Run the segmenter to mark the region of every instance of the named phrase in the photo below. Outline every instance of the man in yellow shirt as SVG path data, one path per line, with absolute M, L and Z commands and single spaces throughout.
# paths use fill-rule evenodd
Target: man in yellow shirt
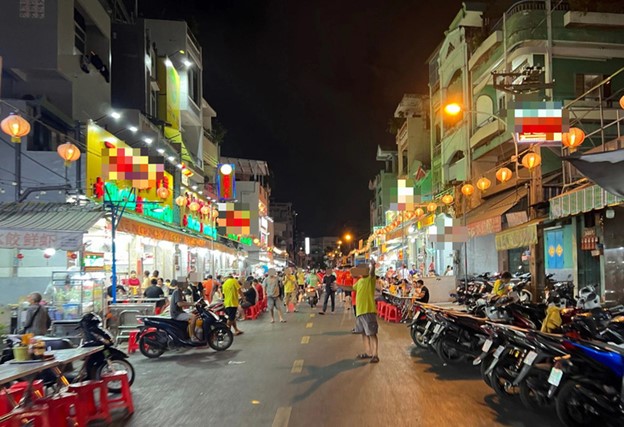
M 499 296 L 504 296 L 507 292 L 507 287 L 511 280 L 512 276 L 507 270 L 501 274 L 500 279 L 496 280 L 493 287 L 492 294 Z
M 239 303 L 239 299 L 242 295 L 241 287 L 237 279 L 236 279 L 230 274 L 227 280 L 223 283 L 222 288 L 224 299 L 225 315 L 226 313 L 228 327 L 232 328 L 233 326 L 235 336 L 243 333 L 243 331 L 239 330 L 237 326 L 236 320 Z
M 290 304 L 293 303 L 293 312 L 297 312 L 295 303 L 296 305 L 295 291 L 297 279 L 293 273 L 292 275 L 292 270 L 288 269 L 285 274 L 284 279 L 284 303 L 286 307 L 286 312 L 289 313 Z
M 358 281 L 353 285 L 353 290 L 357 292 L 356 307 L 356 314 L 357 312 L 355 333 L 362 334 L 363 342 L 366 352 L 361 354 L 357 355 L 357 359 L 370 359 L 370 363 L 379 363 L 378 350 L 378 344 L 377 331 L 378 333 L 377 313 L 375 299 L 375 291 L 377 287 L 377 282 L 375 274 L 375 260 L 371 258 L 370 269 L 362 266 L 351 269 L 351 273 L 353 277 L 360 277 Z

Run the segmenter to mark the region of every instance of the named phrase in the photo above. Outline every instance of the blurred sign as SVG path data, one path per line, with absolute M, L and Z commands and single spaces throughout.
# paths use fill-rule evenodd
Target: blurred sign
M 514 112 L 514 131 L 516 135 L 516 139 L 518 143 L 539 143 L 549 145 L 559 145 L 562 140 L 562 134 L 569 131 L 568 115 L 568 111 L 562 109 L 563 106 L 561 102 L 550 101 L 546 102 L 521 102 L 511 103 L 511 107 Z

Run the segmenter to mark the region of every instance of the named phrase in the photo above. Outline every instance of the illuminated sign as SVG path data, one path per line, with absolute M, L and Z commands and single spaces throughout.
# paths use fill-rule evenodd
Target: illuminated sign
M 396 188 L 391 189 L 392 193 L 391 194 L 393 200 L 390 204 L 390 209 L 394 211 L 413 211 L 416 207 L 416 203 L 420 203 L 420 196 L 415 194 L 414 181 L 410 179 L 398 179 Z
M 161 87 L 164 87 L 166 91 L 166 120 L 173 129 L 180 129 L 180 79 L 177 71 L 173 65 L 166 65 L 171 62 L 163 61 L 165 79 L 164 86 L 160 81 Z
M 217 168 L 217 193 L 219 200 L 223 201 L 232 200 L 236 198 L 235 174 L 235 164 L 219 164 Z
M 130 186 L 139 189 L 144 189 L 157 186 L 155 185 L 164 178 L 164 161 L 162 157 L 156 156 L 150 156 L 147 148 L 112 147 L 112 148 L 103 147 L 101 151 L 102 155 L 101 159 L 102 165 L 102 178 L 106 181 L 128 181 Z
M 156 197 L 151 198 L 145 197 L 144 192 L 132 193 L 130 188 L 124 188 L 120 189 L 114 182 L 107 182 L 105 185 L 108 193 L 107 200 L 109 196 L 113 201 L 118 201 L 127 200 L 126 209 L 128 209 L 137 212 L 137 205 L 140 205 L 139 209 L 143 215 L 149 217 L 168 223 L 173 223 L 173 211 L 171 207 L 164 204 L 165 202 L 157 199 Z M 144 202 L 138 202 L 137 197 L 141 197 Z
M 230 234 L 246 236 L 251 234 L 251 221 L 253 220 L 257 221 L 257 212 L 251 212 L 248 203 L 218 203 L 219 215 L 217 221 L 218 233 L 221 235 L 230 235 Z
M 307 237 L 305 239 L 305 254 L 308 255 L 310 254 L 310 239 L 311 238 Z
M 519 102 L 510 104 L 514 112 L 514 131 L 518 143 L 539 143 L 551 145 L 557 145 L 561 143 L 563 133 L 568 132 L 569 128 L 568 117 L 568 110 L 563 110 L 561 102 L 550 101 L 548 102 Z

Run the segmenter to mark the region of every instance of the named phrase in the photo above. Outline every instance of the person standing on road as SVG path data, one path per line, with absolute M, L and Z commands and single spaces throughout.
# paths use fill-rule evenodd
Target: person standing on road
M 332 274 L 332 270 L 329 268 L 323 278 L 323 281 L 325 294 L 322 311 L 318 314 L 324 315 L 327 309 L 328 301 L 331 297 L 331 312 L 334 313 L 335 309 L 336 277 Z
M 234 335 L 239 335 L 244 332 L 238 329 L 236 321 L 239 302 L 239 298 L 242 298 L 243 296 L 239 282 L 230 274 L 227 280 L 223 283 L 222 287 L 224 302 L 225 312 L 227 319 L 227 323 L 228 327 L 233 328 L 235 332 Z
M 270 312 L 271 316 L 271 323 L 275 323 L 274 313 L 274 309 L 276 309 L 281 323 L 285 323 L 287 321 L 283 318 L 281 306 L 282 302 L 280 297 L 281 291 L 280 282 L 275 269 L 271 269 L 268 272 L 268 276 L 264 280 L 263 285 L 265 289 L 265 293 L 267 298 L 267 307 Z
M 297 301 L 295 295 L 296 283 L 297 279 L 290 269 L 285 272 L 284 279 L 284 304 L 286 308 L 286 313 L 288 313 L 290 308 L 290 304 L 293 303 L 293 312 L 296 312 L 296 305 Z
M 378 329 L 376 304 L 375 303 L 375 292 L 377 284 L 375 273 L 375 260 L 371 259 L 370 270 L 363 267 L 356 267 L 351 270 L 352 276 L 362 276 L 353 287 L 358 294 L 357 301 L 357 312 L 355 333 L 362 334 L 365 353 L 357 355 L 357 359 L 370 359 L 370 363 L 379 363 L 378 350 L 378 340 L 377 335 Z
M 301 302 L 305 294 L 305 279 L 306 279 L 304 271 L 301 269 L 299 269 L 296 274 L 298 287 L 298 302 Z

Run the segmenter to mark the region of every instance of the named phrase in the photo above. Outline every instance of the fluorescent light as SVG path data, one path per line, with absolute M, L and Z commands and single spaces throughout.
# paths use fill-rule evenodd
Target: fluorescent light
M 138 130 L 138 128 L 134 126 L 130 126 L 129 125 L 128 130 L 134 133 L 136 133 Z
M 185 50 L 181 49 L 178 51 L 178 52 L 183 55 L 185 54 Z
M 148 137 L 147 137 L 145 138 L 144 139 L 145 143 L 149 144 L 148 145 L 152 143 L 153 141 L 153 139 Z
M 171 163 L 172 162 L 175 160 L 175 157 L 173 156 L 169 156 L 168 159 Z
M 114 111 L 109 115 L 112 117 L 112 118 L 117 120 L 121 118 L 121 113 Z
M 176 167 L 179 167 L 177 168 L 182 169 L 182 164 L 177 164 Z
M 164 61 L 164 64 L 168 67 L 172 67 L 173 65 L 170 59 L 168 58 L 167 57 Z
M 191 61 L 185 58 L 182 62 L 183 62 L 183 63 L 186 67 L 190 67 L 194 64 Z
M 164 155 L 165 150 L 161 148 L 157 149 L 157 152 L 162 155 L 163 153 Z
M 193 185 L 191 188 L 194 190 L 197 190 L 197 185 Z
M 203 194 L 203 192 L 204 191 L 200 190 L 199 189 L 198 194 Z

